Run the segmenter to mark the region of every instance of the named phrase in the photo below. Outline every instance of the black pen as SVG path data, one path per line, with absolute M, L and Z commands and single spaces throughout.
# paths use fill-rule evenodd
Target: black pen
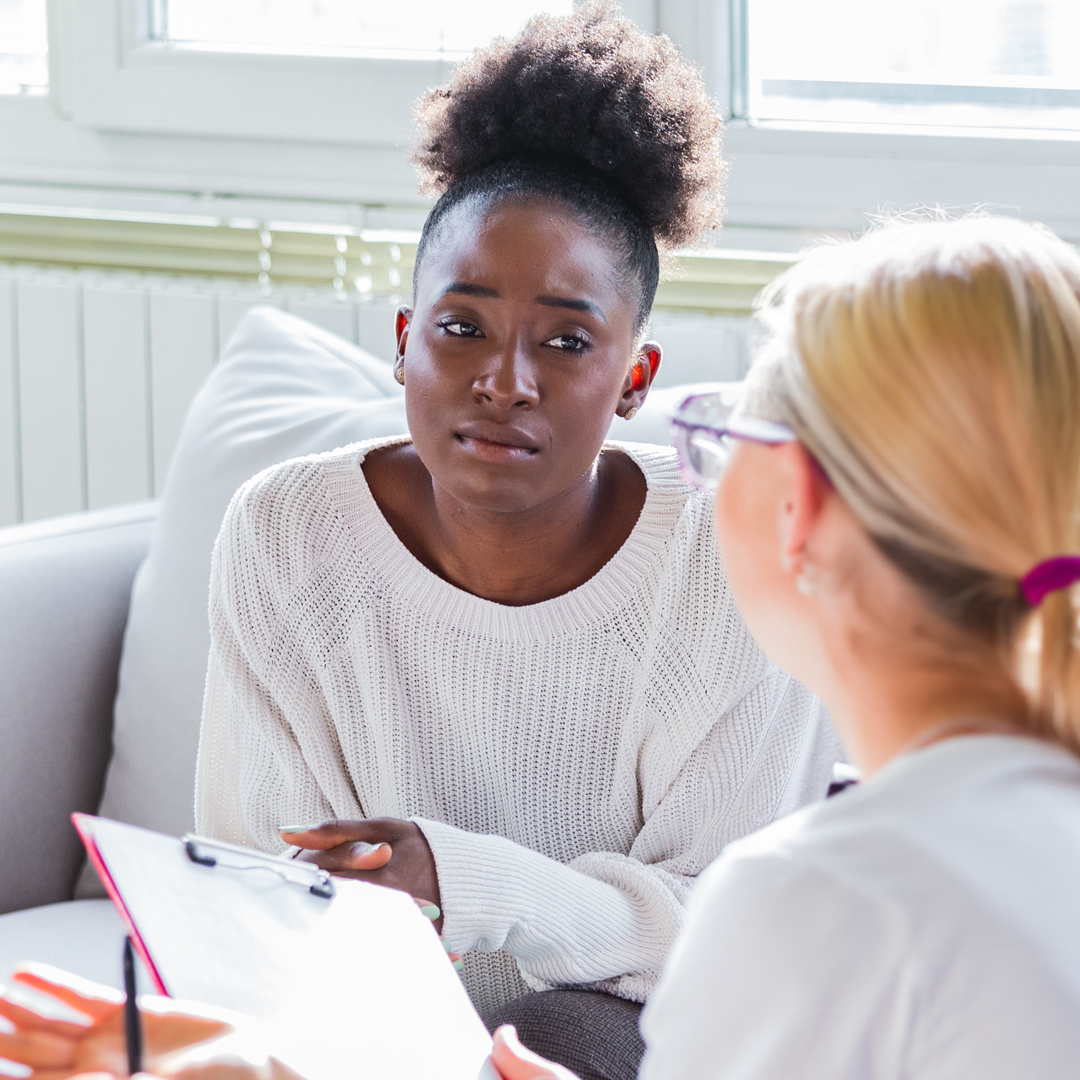
M 134 953 L 130 937 L 125 937 L 123 965 L 124 972 L 125 1000 L 124 1017 L 129 1077 L 142 1072 L 142 1029 L 137 1000 Z

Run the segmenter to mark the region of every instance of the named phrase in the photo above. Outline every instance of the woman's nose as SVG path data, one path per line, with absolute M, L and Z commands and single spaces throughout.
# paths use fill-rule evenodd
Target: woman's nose
M 540 400 L 533 362 L 521 346 L 510 346 L 491 356 L 484 371 L 478 374 L 473 383 L 474 396 L 481 400 L 486 400 L 500 409 L 533 408 Z

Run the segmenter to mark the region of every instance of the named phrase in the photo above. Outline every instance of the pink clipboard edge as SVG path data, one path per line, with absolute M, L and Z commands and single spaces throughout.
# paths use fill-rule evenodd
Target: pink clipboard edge
M 98 820 L 97 816 L 75 811 L 71 816 L 71 820 L 86 850 L 90 860 L 109 896 L 122 918 L 136 951 L 154 982 L 157 993 L 171 997 L 149 953 L 138 929 L 98 849 L 93 833 L 93 822 Z

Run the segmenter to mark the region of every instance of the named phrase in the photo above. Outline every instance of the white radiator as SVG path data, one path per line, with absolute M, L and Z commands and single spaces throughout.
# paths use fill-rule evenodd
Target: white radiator
M 0 525 L 142 500 L 159 493 L 187 406 L 243 313 L 254 304 L 273 303 L 352 341 L 388 361 L 393 358 L 393 303 L 389 300 L 338 299 L 332 291 L 284 286 L 265 296 L 257 284 L 94 271 L 62 271 L 19 266 L 0 266 Z M 686 314 L 671 310 L 654 314 L 653 334 L 666 348 L 660 385 L 741 377 L 748 363 L 748 320 L 742 317 Z

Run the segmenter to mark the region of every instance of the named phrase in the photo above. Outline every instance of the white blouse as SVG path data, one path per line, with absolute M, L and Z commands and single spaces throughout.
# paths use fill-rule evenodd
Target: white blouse
M 1037 1080 L 1073 1080 L 1080 1075 L 1080 761 L 1059 748 L 1023 738 L 982 735 L 955 738 L 897 758 L 871 780 L 733 845 L 702 877 L 692 899 L 686 930 L 642 1019 L 648 1048 L 640 1080 Z

